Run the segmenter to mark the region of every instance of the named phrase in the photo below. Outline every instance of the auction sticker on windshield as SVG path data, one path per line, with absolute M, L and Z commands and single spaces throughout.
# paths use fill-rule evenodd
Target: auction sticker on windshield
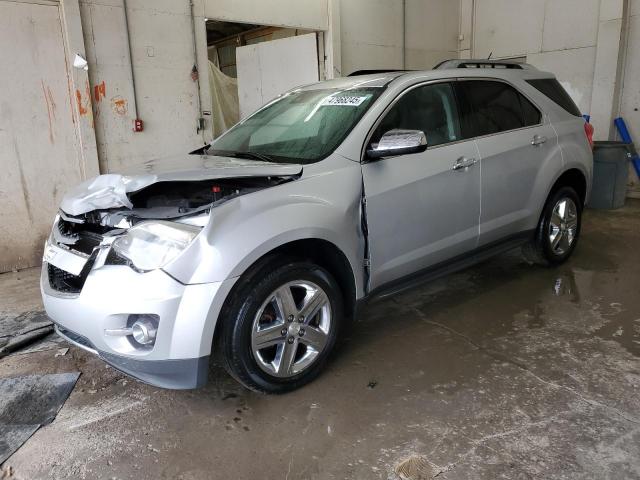
M 342 106 L 360 106 L 363 102 L 369 98 L 369 96 L 334 96 L 326 98 L 321 105 Z

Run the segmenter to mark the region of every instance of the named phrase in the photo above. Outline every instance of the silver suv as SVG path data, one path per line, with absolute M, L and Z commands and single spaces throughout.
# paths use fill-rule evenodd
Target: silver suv
M 355 316 L 361 302 L 378 295 L 387 295 L 519 245 L 531 261 L 553 266 L 567 260 L 577 245 L 583 208 L 591 187 L 593 130 L 554 76 L 526 65 L 456 59 L 425 72 L 380 72 L 318 83 L 286 92 L 228 131 L 212 144 L 185 156 L 144 163 L 135 173 L 99 175 L 65 195 L 45 248 L 41 285 L 45 308 L 63 338 L 96 354 L 116 368 L 147 383 L 168 388 L 193 388 L 205 383 L 211 355 L 217 355 L 233 377 L 252 390 L 280 393 L 302 386 L 320 373 L 346 321 Z

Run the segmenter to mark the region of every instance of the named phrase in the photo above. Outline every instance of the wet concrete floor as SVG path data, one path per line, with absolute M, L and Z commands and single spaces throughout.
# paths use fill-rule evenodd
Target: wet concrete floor
M 82 375 L 71 396 L 53 423 L 41 429 L 5 464 L 20 479 L 326 479 L 397 479 L 396 467 L 408 459 L 422 471 L 422 478 L 454 479 L 543 478 L 640 479 L 640 201 L 631 201 L 619 211 L 587 211 L 581 240 L 573 259 L 556 270 L 526 265 L 516 251 L 391 299 L 371 304 L 340 345 L 327 371 L 313 384 L 285 396 L 264 396 L 245 391 L 218 369 L 213 370 L 209 387 L 195 391 L 168 391 L 146 386 L 124 377 L 77 347 L 58 357 L 59 343 L 47 350 L 10 356 L 0 361 L 0 376 L 80 370 Z M 37 271 L 0 275 L 0 303 L 13 311 L 37 309 Z

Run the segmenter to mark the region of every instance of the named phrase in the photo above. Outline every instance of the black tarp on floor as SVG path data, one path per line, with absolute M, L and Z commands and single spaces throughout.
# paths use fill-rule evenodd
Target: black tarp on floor
M 49 424 L 53 420 L 73 389 L 80 374 L 79 372 L 43 375 L 33 375 L 4 378 L 0 378 L 0 466 L 14 452 L 41 426 Z

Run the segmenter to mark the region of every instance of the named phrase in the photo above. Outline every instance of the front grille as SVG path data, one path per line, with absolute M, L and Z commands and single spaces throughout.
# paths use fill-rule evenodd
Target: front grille
M 52 289 L 64 293 L 79 293 L 82 289 L 95 260 L 95 256 L 92 256 L 87 262 L 78 276 L 74 275 L 59 268 L 51 264 L 47 264 L 47 271 L 49 284 Z

